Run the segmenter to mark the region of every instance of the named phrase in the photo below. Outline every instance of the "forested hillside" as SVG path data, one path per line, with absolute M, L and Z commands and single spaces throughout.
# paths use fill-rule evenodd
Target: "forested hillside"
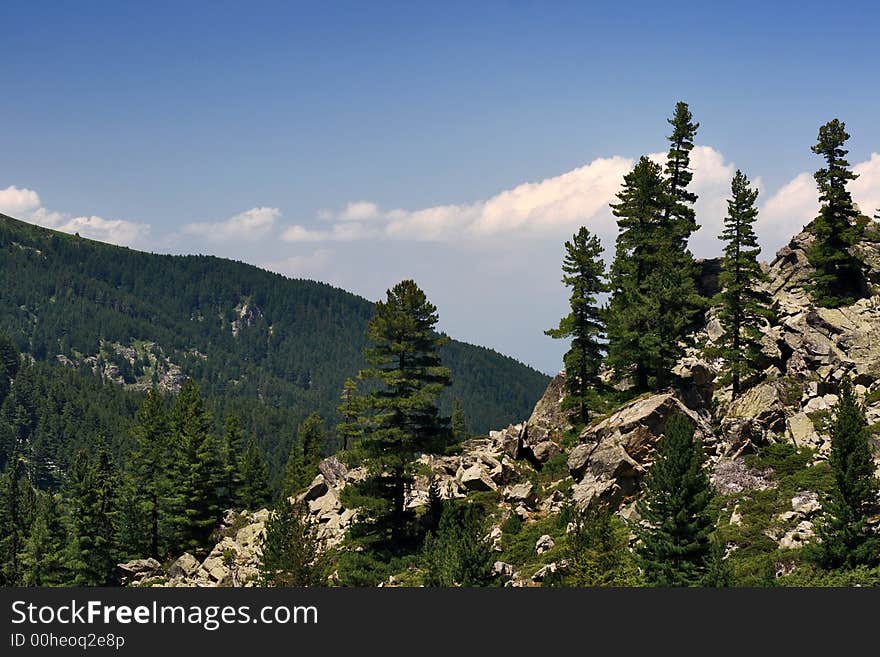
M 257 427 L 264 450 L 286 457 L 289 441 L 299 421 L 311 412 L 320 413 L 332 426 L 345 379 L 354 376 L 363 363 L 364 330 L 373 312 L 372 302 L 323 283 L 286 278 L 245 264 L 208 256 L 177 256 L 149 254 L 47 230 L 0 215 L 0 333 L 7 334 L 20 351 L 38 360 L 64 365 L 138 391 L 154 386 L 176 392 L 187 375 L 198 380 L 206 398 L 268 426 Z M 460 400 L 469 429 L 479 433 L 525 416 L 550 380 L 545 375 L 488 349 L 451 341 L 441 351 L 443 362 L 453 370 L 453 385 L 444 398 L 443 407 L 448 413 L 454 399 Z M 264 435 L 279 430 L 287 435 Z

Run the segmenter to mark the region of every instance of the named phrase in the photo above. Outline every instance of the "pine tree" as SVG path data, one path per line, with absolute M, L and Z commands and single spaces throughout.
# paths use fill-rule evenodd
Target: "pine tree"
M 605 268 L 601 256 L 603 250 L 599 239 L 586 228 L 582 227 L 565 245 L 566 253 L 563 264 L 563 283 L 572 289 L 570 297 L 571 312 L 561 319 L 557 328 L 544 331 L 547 336 L 559 339 L 571 338 L 571 346 L 564 356 L 566 393 L 562 402 L 562 410 L 569 411 L 570 422 L 577 429 L 587 424 L 596 405 L 596 393 L 601 384 L 599 374 L 604 348 L 604 326 L 601 309 L 598 305 L 597 295 L 609 291 L 609 286 L 605 282 Z
M 668 186 L 668 194 L 663 216 L 663 223 L 673 230 L 675 247 L 681 252 L 686 252 L 688 239 L 699 227 L 697 223 L 693 206 L 698 197 L 687 189 L 694 175 L 690 169 L 690 153 L 694 147 L 694 139 L 700 123 L 694 123 L 688 104 L 680 101 L 676 105 L 674 117 L 666 120 L 674 129 L 668 139 L 670 143 L 665 170 Z
M 282 488 L 284 497 L 292 495 L 309 485 L 317 474 L 323 447 L 327 438 L 323 419 L 316 413 L 312 413 L 301 424 L 298 431 L 297 440 L 292 444 L 285 470 L 284 480 Z
M 721 351 L 725 364 L 725 382 L 731 382 L 733 398 L 739 397 L 742 387 L 742 382 L 757 371 L 761 355 L 761 323 L 771 316 L 769 294 L 759 287 L 767 278 L 758 261 L 760 250 L 753 227 L 758 214 L 755 202 L 759 191 L 750 188 L 748 178 L 738 169 L 731 183 L 732 197 L 727 201 L 728 213 L 724 221 L 724 229 L 719 238 L 726 243 L 720 278 L 721 292 L 719 296 L 721 305 L 719 317 L 724 333 L 721 343 Z
M 647 157 L 642 157 L 633 170 L 625 176 L 623 189 L 618 194 L 619 203 L 612 205 L 613 212 L 618 218 L 619 233 L 616 242 L 616 252 L 610 275 L 611 300 L 607 311 L 608 355 L 607 361 L 620 376 L 632 371 L 637 389 L 644 390 L 665 385 L 670 377 L 670 370 L 683 352 L 681 342 L 693 324 L 695 313 L 695 287 L 692 267 L 682 261 L 683 257 L 676 249 L 677 234 L 662 222 L 662 215 L 667 206 L 667 184 L 661 174 L 661 168 Z
M 436 533 L 426 536 L 422 557 L 425 571 L 425 585 L 439 587 L 472 587 L 489 585 L 493 580 L 492 568 L 494 560 L 494 554 L 491 546 L 485 538 L 485 510 L 474 505 L 448 500 L 443 503 L 443 508 Z
M 239 469 L 241 476 L 241 483 L 236 492 L 235 502 L 237 508 L 253 510 L 261 508 L 267 504 L 271 495 L 268 480 L 269 471 L 265 458 L 253 439 L 249 438 L 239 462 Z
M 574 511 L 573 528 L 568 534 L 567 553 L 568 567 L 564 582 L 567 586 L 582 587 L 625 586 L 634 586 L 639 584 L 638 570 L 633 556 L 628 548 L 629 531 L 620 519 L 616 517 L 611 508 L 606 502 L 592 502 L 585 509 Z
M 281 497 L 266 524 L 266 530 L 262 542 L 262 556 L 260 566 L 260 581 L 263 586 L 305 587 L 316 587 L 325 584 L 324 567 L 316 526 L 310 518 L 306 507 L 301 504 L 291 504 L 287 498 Z
M 428 301 L 423 291 L 411 280 L 404 280 L 388 290 L 386 300 L 377 302 L 375 315 L 369 322 L 367 336 L 373 346 L 365 350 L 366 360 L 374 367 L 360 371 L 359 378 L 373 384 L 364 404 L 372 414 L 365 427 L 365 434 L 358 444 L 357 459 L 367 467 L 365 480 L 348 485 L 342 493 L 346 504 L 361 510 L 351 534 L 359 543 L 397 552 L 406 546 L 412 513 L 405 508 L 406 493 L 413 486 L 417 457 L 422 453 L 441 451 L 451 441 L 448 420 L 439 416 L 437 397 L 450 382 L 449 370 L 442 366 L 437 350 L 447 340 L 433 332 L 438 320 L 436 307 Z
M 453 402 L 452 412 L 450 418 L 452 435 L 455 442 L 459 443 L 467 439 L 469 435 L 466 418 L 460 401 L 457 397 Z
M 20 555 L 24 546 L 30 525 L 32 508 L 30 499 L 34 494 L 26 473 L 26 461 L 16 448 L 8 460 L 0 482 L 0 548 L 0 582 L 6 586 L 21 585 L 23 576 L 23 566 Z
M 709 479 L 704 469 L 705 455 L 701 444 L 694 440 L 694 427 L 683 414 L 675 414 L 667 421 L 664 434 L 657 446 L 656 459 L 646 478 L 643 498 L 636 504 L 643 523 L 638 528 L 638 555 L 646 582 L 656 586 L 698 586 L 704 584 L 709 568 L 712 547 L 710 537 L 715 525 L 707 509 L 712 497 Z
M 23 582 L 25 586 L 46 587 L 66 584 L 67 574 L 64 568 L 65 557 L 66 535 L 58 502 L 55 495 L 43 492 L 38 495 L 35 516 L 21 555 L 21 561 L 23 568 Z
M 342 440 L 342 450 L 347 450 L 357 442 L 363 434 L 363 430 L 360 416 L 363 411 L 363 398 L 357 394 L 357 383 L 349 377 L 344 384 L 340 398 L 341 404 L 336 408 L 343 421 L 336 426 L 337 436 Z
M 66 564 L 72 575 L 74 586 L 104 586 L 111 582 L 116 561 L 115 523 L 116 519 L 116 473 L 106 443 L 101 436 L 96 441 L 93 457 L 84 449 L 78 452 L 74 460 L 66 487 L 66 497 L 69 508 L 70 532 Z
M 172 484 L 169 472 L 172 465 L 170 431 L 164 400 L 156 388 L 152 388 L 148 393 L 136 416 L 137 423 L 132 431 L 134 446 L 130 465 L 134 489 L 133 494 L 139 501 L 140 518 L 136 519 L 135 523 L 143 521 L 147 523 L 143 528 L 143 535 L 148 537 L 147 546 L 150 556 L 159 559 L 167 547 L 169 529 L 167 525 L 172 511 L 170 499 L 173 495 Z
M 831 452 L 829 461 L 836 483 L 829 498 L 824 504 L 825 515 L 817 533 L 822 541 L 812 548 L 813 555 L 820 564 L 827 568 L 874 566 L 880 563 L 880 535 L 868 520 L 880 512 L 880 488 L 874 474 L 874 468 L 867 422 L 863 408 L 856 398 L 849 378 L 844 378 L 840 383 L 831 432 Z
M 224 435 L 220 455 L 222 474 L 220 504 L 222 508 L 228 508 L 234 505 L 238 491 L 243 481 L 240 469 L 242 454 L 242 450 L 244 446 L 244 432 L 241 426 L 241 420 L 236 416 L 231 414 L 226 417 L 224 425 Z
M 174 488 L 177 494 L 172 498 L 173 519 L 179 548 L 198 552 L 206 545 L 209 535 L 219 521 L 221 515 L 220 502 L 220 478 L 221 470 L 216 442 L 211 432 L 211 417 L 205 409 L 198 384 L 190 378 L 184 383 L 173 406 L 171 414 L 172 434 L 176 450 L 172 467 Z
M 849 164 L 845 157 L 849 151 L 842 147 L 850 135 L 846 132 L 844 123 L 835 119 L 820 127 L 818 141 L 812 148 L 813 152 L 825 158 L 826 166 L 818 170 L 814 175 L 820 194 L 821 210 L 808 228 L 815 238 L 807 253 L 810 263 L 816 270 L 809 288 L 817 305 L 827 307 L 838 307 L 848 305 L 867 294 L 867 287 L 860 260 L 849 252 L 851 247 L 857 244 L 863 233 L 865 219 L 859 216 L 846 185 L 859 176 L 849 169 Z

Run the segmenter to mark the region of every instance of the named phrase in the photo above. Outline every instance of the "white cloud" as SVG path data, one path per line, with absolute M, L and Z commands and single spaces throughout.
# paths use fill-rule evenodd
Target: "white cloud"
M 340 212 L 321 211 L 319 219 L 332 222 L 330 229 L 314 229 L 301 225 L 290 226 L 281 236 L 287 242 L 315 242 L 366 239 L 396 239 L 417 241 L 466 242 L 494 243 L 503 238 L 560 238 L 586 224 L 611 246 L 617 231 L 616 222 L 609 208 L 620 188 L 624 175 L 634 166 L 634 160 L 620 156 L 607 158 L 599 158 L 579 168 L 536 182 L 523 183 L 484 200 L 468 204 L 447 204 L 409 211 L 401 209 L 384 210 L 374 203 L 365 201 L 351 202 Z M 724 201 L 734 169 L 733 165 L 725 162 L 722 154 L 711 147 L 697 146 L 691 155 L 695 174 L 692 187 L 700 196 L 696 210 L 706 218 L 704 229 L 693 238 L 698 255 L 718 249 L 709 246 L 719 233 L 724 211 Z M 653 154 L 662 161 L 666 154 Z
M 14 186 L 10 186 L 0 191 L 0 212 L 16 218 L 24 216 L 28 216 L 39 208 L 41 204 L 38 194 L 34 191 L 26 188 L 20 189 Z
M 802 172 L 775 192 L 761 207 L 756 227 L 761 244 L 768 258 L 817 216 L 820 205 L 818 190 L 812 173 Z M 880 154 L 874 152 L 869 159 L 853 166 L 853 170 L 859 177 L 848 185 L 854 201 L 865 215 L 872 216 L 880 209 Z
M 862 212 L 868 216 L 872 217 L 876 214 L 880 214 L 880 153 L 872 153 L 870 158 L 864 162 L 857 164 L 853 167 L 854 172 L 859 175 L 858 179 L 852 182 L 850 186 L 854 201 L 858 204 Z
M 186 234 L 197 236 L 213 241 L 243 240 L 252 241 L 265 237 L 274 227 L 281 214 L 279 209 L 270 207 L 255 207 L 223 221 L 215 222 L 196 222 L 185 225 L 181 231 Z
M 361 221 L 380 218 L 381 214 L 379 206 L 374 203 L 366 201 L 349 202 L 344 209 L 337 217 L 340 221 Z
M 320 248 L 309 254 L 291 256 L 282 260 L 266 263 L 260 266 L 266 269 L 277 273 L 293 277 L 315 277 L 315 275 L 323 271 L 332 260 L 333 252 L 332 250 Z
M 0 211 L 15 218 L 49 228 L 69 233 L 78 233 L 84 237 L 114 244 L 131 246 L 145 243 L 151 227 L 147 224 L 115 219 L 107 219 L 97 216 L 73 216 L 67 213 L 47 210 L 43 207 L 38 194 L 33 190 L 11 186 L 0 191 Z
M 756 225 L 756 231 L 766 259 L 771 259 L 774 253 L 816 216 L 819 205 L 818 193 L 812 174 L 804 171 L 779 189 L 763 203 L 759 205 L 759 213 Z

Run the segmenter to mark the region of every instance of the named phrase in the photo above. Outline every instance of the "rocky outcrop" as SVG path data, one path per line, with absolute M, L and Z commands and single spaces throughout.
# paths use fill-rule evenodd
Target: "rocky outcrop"
M 607 418 L 586 428 L 580 436 L 580 443 L 568 455 L 569 472 L 576 482 L 572 489 L 574 502 L 582 506 L 588 504 L 594 497 L 599 496 L 620 503 L 634 496 L 638 490 L 641 480 L 653 461 L 655 445 L 662 435 L 670 417 L 677 413 L 685 414 L 695 425 L 695 438 L 703 442 L 707 449 L 713 449 L 715 442 L 713 433 L 706 417 L 687 407 L 675 393 L 668 392 L 635 399 Z

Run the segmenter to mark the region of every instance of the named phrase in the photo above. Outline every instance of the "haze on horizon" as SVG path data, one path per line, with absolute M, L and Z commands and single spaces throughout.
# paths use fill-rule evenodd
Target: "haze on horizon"
M 818 204 L 812 173 L 821 163 L 810 151 L 820 124 L 836 116 L 847 123 L 851 163 L 860 177 L 850 186 L 855 200 L 869 216 L 880 206 L 880 92 L 876 84 L 878 7 L 870 2 L 849 2 L 846 12 L 832 12 L 820 1 L 770 7 L 750 1 L 721 9 L 693 3 L 632 3 L 625 8 L 561 3 L 546 8 L 498 3 L 417 7 L 384 2 L 381 9 L 342 3 L 329 8 L 266 2 L 240 7 L 193 3 L 124 7 L 111 3 L 46 8 L 10 1 L 0 11 L 8 31 L 2 79 L 10 101 L 1 106 L 4 157 L 0 165 L 0 212 L 38 224 L 144 250 L 173 253 L 208 253 L 241 260 L 290 276 L 323 280 L 374 300 L 399 279 L 414 277 L 440 310 L 440 327 L 454 337 L 496 349 L 549 373 L 558 372 L 566 345 L 542 335 L 567 309 L 567 290 L 559 283 L 563 242 L 583 223 L 600 235 L 610 259 L 617 229 L 608 207 L 624 175 L 642 153 L 664 154 L 669 117 L 677 100 L 687 100 L 700 127 L 693 157 L 699 230 L 690 243 L 696 257 L 715 256 L 731 177 L 739 166 L 760 188 L 758 230 L 766 259 L 815 215 Z

